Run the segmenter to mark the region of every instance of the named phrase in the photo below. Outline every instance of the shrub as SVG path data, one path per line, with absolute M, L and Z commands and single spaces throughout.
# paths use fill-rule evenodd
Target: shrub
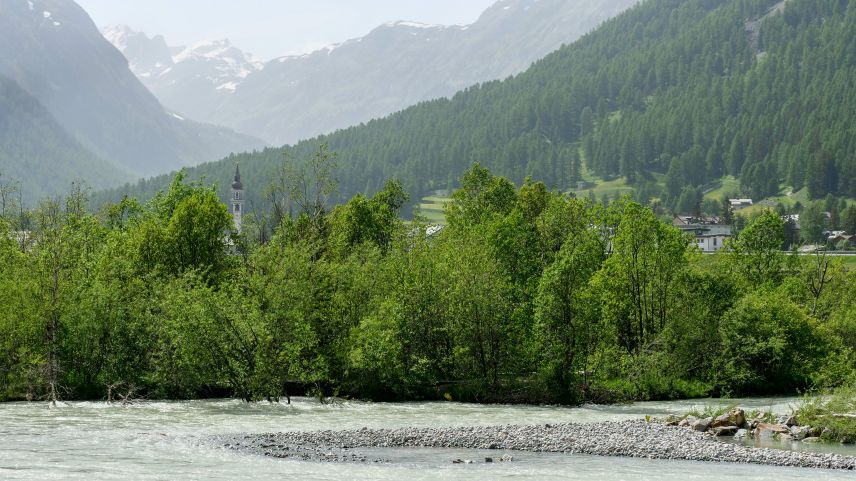
M 720 326 L 722 347 L 715 374 L 717 386 L 725 394 L 750 394 L 792 392 L 809 386 L 813 371 L 823 364 L 831 346 L 825 334 L 798 306 L 782 296 L 769 292 L 759 291 L 747 295 L 723 316 Z
M 831 396 L 821 396 L 807 397 L 796 411 L 797 421 L 802 425 L 807 425 L 818 428 L 824 431 L 823 437 L 827 440 L 836 441 L 848 440 L 852 442 L 856 441 L 856 381 L 839 388 L 832 392 Z

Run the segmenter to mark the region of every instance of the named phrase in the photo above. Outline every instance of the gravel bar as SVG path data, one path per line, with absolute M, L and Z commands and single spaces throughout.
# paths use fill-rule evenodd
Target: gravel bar
M 445 448 L 560 453 L 657 459 L 744 463 L 778 466 L 848 470 L 856 470 L 856 457 L 822 453 L 802 452 L 750 447 L 717 441 L 712 435 L 683 428 L 642 421 L 516 426 L 453 427 L 433 428 L 363 429 L 338 431 L 290 432 L 263 434 L 219 436 L 215 442 L 227 448 L 271 457 L 334 462 L 389 462 L 359 453 L 358 448 Z

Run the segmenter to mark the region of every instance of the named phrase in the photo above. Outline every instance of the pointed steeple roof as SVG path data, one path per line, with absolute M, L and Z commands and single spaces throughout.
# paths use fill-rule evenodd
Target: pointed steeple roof
M 233 190 L 243 190 L 243 186 L 241 182 L 240 175 L 239 165 L 236 164 L 236 168 L 234 180 L 231 186 Z

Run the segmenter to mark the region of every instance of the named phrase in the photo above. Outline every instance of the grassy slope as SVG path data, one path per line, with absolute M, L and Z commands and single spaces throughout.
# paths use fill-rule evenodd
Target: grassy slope
M 446 203 L 450 202 L 451 198 L 438 196 L 428 196 L 423 198 L 419 205 L 420 213 L 431 223 L 444 225 L 446 223 L 443 209 Z

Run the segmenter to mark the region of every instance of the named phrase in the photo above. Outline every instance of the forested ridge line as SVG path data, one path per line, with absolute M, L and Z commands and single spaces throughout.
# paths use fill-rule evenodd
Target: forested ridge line
M 390 181 L 374 196 L 357 195 L 335 208 L 329 203 L 336 184 L 330 152 L 321 149 L 290 184 L 313 189 L 281 188 L 282 204 L 300 207 L 265 220 L 246 218 L 242 234 L 232 234 L 231 218 L 213 189 L 177 176 L 167 190 L 144 204 L 128 198 L 94 215 L 88 211 L 86 191 L 76 191 L 64 200 L 48 200 L 26 215 L 32 231 L 21 236 L 18 217 L 4 217 L 0 227 L 0 399 L 108 399 L 117 397 L 186 398 L 226 394 L 251 401 L 305 393 L 294 386 L 316 386 L 314 392 L 374 400 L 448 399 L 485 402 L 579 403 L 721 395 L 784 394 L 838 386 L 854 379 L 856 339 L 856 272 L 846 270 L 835 257 L 783 255 L 784 221 L 772 211 L 760 212 L 718 255 L 702 257 L 687 235 L 657 218 L 650 208 L 624 198 L 604 206 L 553 191 L 528 179 L 519 186 L 477 164 L 465 172 L 446 212 L 449 227 L 429 236 L 421 223 L 405 223 L 399 216 L 408 196 L 399 182 Z M 273 237 L 266 236 L 268 222 L 275 226 Z
M 340 154 L 342 202 L 360 191 L 369 195 L 382 189 L 381 179 L 398 178 L 415 200 L 434 190 L 448 188 L 474 160 L 519 184 L 529 175 L 560 191 L 575 187 L 585 169 L 602 178 L 624 177 L 642 204 L 654 199 L 673 209 L 687 189 L 699 195 L 703 187 L 727 174 L 740 177 L 740 194 L 757 200 L 785 190 L 807 189 L 811 199 L 827 196 L 856 197 L 856 138 L 851 113 L 856 110 L 856 15 L 856 3 L 845 0 L 788 0 L 779 13 L 768 15 L 778 0 L 648 0 L 607 22 L 578 41 L 542 59 L 521 75 L 468 88 L 451 98 L 425 102 L 391 116 L 284 148 L 285 155 L 302 159 L 323 142 Z M 189 177 L 226 185 L 236 162 L 243 166 L 250 203 L 261 208 L 265 187 L 283 159 L 283 148 L 233 156 L 188 170 Z M 169 174 L 96 195 L 96 204 L 119 199 L 124 192 L 145 200 L 170 183 Z

